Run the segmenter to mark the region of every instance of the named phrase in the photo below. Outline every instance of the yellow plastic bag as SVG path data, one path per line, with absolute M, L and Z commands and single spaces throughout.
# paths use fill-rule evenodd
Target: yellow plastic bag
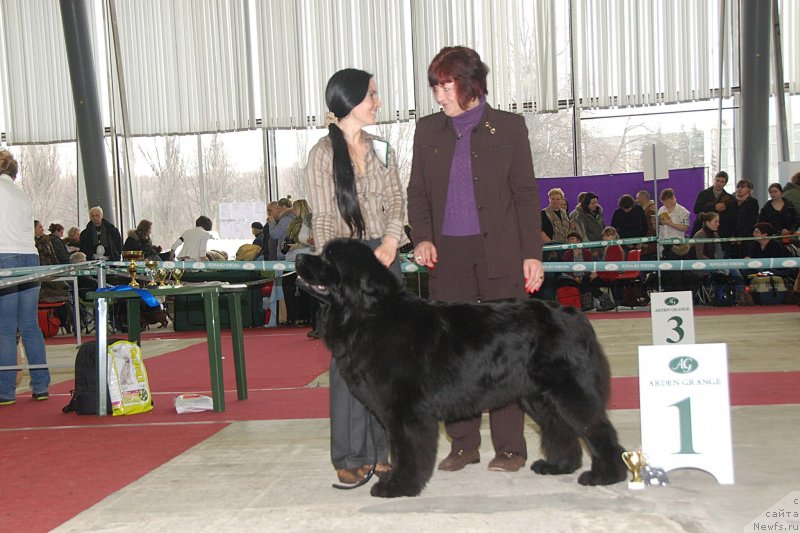
M 152 401 L 147 373 L 141 355 L 141 348 L 135 343 L 127 341 L 118 341 L 108 346 L 108 380 L 109 394 L 114 416 L 142 413 L 152 410 Z

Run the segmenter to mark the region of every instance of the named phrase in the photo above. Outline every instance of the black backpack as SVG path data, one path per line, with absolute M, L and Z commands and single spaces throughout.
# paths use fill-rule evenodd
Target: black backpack
M 98 413 L 99 396 L 98 387 L 98 364 L 97 341 L 90 341 L 81 345 L 78 350 L 75 362 L 75 387 L 71 392 L 71 401 L 61 410 L 65 413 L 74 412 L 80 415 L 94 415 Z M 107 392 L 107 413 L 112 413 L 110 398 Z M 108 339 L 108 345 L 121 339 Z

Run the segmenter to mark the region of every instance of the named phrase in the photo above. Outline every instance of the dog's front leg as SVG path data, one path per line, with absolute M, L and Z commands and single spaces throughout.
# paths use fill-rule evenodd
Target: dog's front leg
M 373 496 L 382 497 L 418 496 L 432 475 L 436 458 L 439 430 L 438 422 L 432 418 L 426 417 L 422 418 L 407 414 L 384 424 L 388 431 L 390 444 L 392 468 L 391 474 L 374 485 L 370 491 Z

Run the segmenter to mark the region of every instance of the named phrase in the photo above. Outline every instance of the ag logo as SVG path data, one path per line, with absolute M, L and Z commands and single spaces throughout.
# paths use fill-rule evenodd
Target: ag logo
M 670 297 L 665 300 L 665 304 L 668 305 L 673 306 L 678 304 L 679 303 L 679 299 L 675 297 Z
M 699 366 L 698 361 L 691 357 L 686 356 L 684 357 L 676 357 L 669 362 L 669 368 L 674 372 L 680 374 L 687 374 L 696 370 Z

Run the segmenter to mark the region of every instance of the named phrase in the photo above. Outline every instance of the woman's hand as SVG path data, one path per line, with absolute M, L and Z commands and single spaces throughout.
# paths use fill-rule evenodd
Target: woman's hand
M 525 288 L 528 293 L 532 294 L 540 290 L 544 280 L 544 270 L 542 262 L 537 259 L 524 259 L 523 264 L 523 269 L 525 284 Z
M 435 263 L 438 261 L 438 254 L 435 245 L 430 241 L 422 241 L 415 246 L 414 251 L 414 259 L 417 264 L 431 269 L 435 267 Z
M 384 237 L 381 244 L 376 249 L 374 253 L 377 259 L 387 268 L 389 268 L 397 256 L 397 251 L 399 242 L 394 237 Z

